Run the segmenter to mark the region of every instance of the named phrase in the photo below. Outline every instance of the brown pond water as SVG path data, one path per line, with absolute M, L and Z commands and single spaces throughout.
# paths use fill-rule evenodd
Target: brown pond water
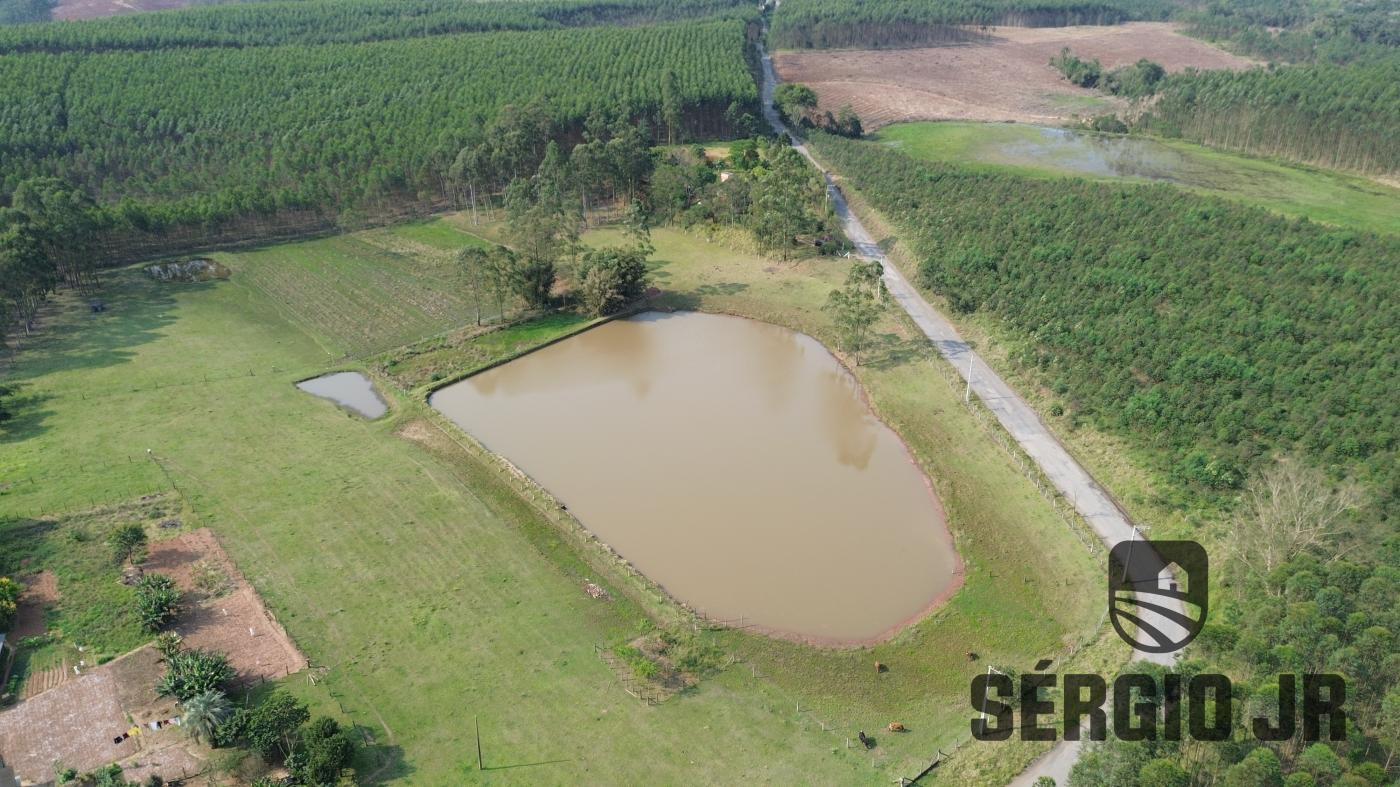
M 737 619 L 770 632 L 830 643 L 874 640 L 920 615 L 954 585 L 954 555 L 939 503 L 898 436 L 871 413 L 854 378 L 814 339 L 779 327 L 747 319 L 694 313 L 648 315 L 615 321 L 444 388 L 432 395 L 430 403 L 486 446 L 507 458 L 552 492 L 590 530 L 671 594 L 717 620 Z

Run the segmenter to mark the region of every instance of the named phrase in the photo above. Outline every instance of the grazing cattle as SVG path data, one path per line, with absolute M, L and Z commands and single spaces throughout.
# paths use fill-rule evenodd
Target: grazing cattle
M 878 660 L 874 662 L 875 667 L 875 671 L 877 675 L 884 672 L 888 670 L 888 667 L 883 663 Z
M 875 747 L 876 743 L 874 738 L 866 735 L 865 731 L 859 731 L 858 738 L 867 750 Z
M 887 727 L 888 731 L 893 732 L 906 732 L 907 728 L 900 722 L 891 722 Z
M 969 661 L 975 661 L 979 659 L 979 655 L 975 652 L 969 651 L 966 652 L 966 656 Z

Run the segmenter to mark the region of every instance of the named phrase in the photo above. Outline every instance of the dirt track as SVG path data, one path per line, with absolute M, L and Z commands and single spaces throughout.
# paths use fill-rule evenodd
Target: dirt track
M 1075 114 L 1086 115 L 1123 110 L 1127 103 L 1069 83 L 1047 64 L 1065 46 L 1084 59 L 1098 58 L 1107 69 L 1146 58 L 1173 72 L 1190 67 L 1209 69 L 1248 67 L 1252 62 L 1178 33 L 1168 23 L 1132 23 L 1118 26 L 1087 26 L 1052 28 L 995 28 L 984 41 L 916 49 L 779 52 L 773 57 L 780 81 L 805 83 L 817 91 L 822 106 L 833 110 L 850 103 L 869 129 L 905 120 L 942 119 L 1052 123 L 1067 120 Z

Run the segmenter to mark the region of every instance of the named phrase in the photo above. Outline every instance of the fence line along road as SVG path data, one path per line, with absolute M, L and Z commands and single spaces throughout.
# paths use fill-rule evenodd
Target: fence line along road
M 795 149 L 809 160 L 823 176 L 828 196 L 846 234 L 863 259 L 880 262 L 888 292 L 958 373 L 1018 444 L 1081 515 L 1108 549 L 1120 542 L 1138 538 L 1138 530 L 1117 504 L 1069 453 L 1029 405 L 1007 383 L 980 358 L 946 318 L 926 301 L 879 247 L 852 211 L 829 171 L 813 157 L 805 145 L 786 127 L 772 104 L 777 81 L 771 58 L 760 42 L 759 49 L 762 66 L 761 102 L 765 119 L 778 133 L 792 136 Z M 1012 782 L 1012 787 L 1031 784 L 1038 775 L 1049 775 L 1062 785 L 1079 753 L 1080 743 L 1062 741 Z M 1133 659 L 1161 664 L 1174 664 L 1174 654 L 1150 654 L 1135 650 Z M 1154 614 L 1144 613 L 1143 620 L 1160 626 L 1162 621 Z M 1178 600 L 1167 603 L 1176 613 L 1184 613 L 1184 608 Z

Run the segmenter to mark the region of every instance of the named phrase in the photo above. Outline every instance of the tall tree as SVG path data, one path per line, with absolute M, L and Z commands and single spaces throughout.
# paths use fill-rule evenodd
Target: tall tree
M 788 259 L 793 241 L 799 233 L 812 229 L 817 223 L 815 208 L 820 202 L 823 192 L 818 180 L 803 158 L 793 148 L 783 145 L 776 145 L 769 148 L 767 168 L 757 171 L 752 196 L 752 227 L 761 248 L 768 250 L 780 249 L 784 260 Z
M 466 246 L 457 253 L 457 261 L 460 274 L 474 305 L 476 326 L 482 325 L 482 302 L 487 290 L 487 269 L 489 257 L 488 251 L 477 246 Z
M 662 96 L 661 105 L 662 120 L 667 130 L 667 143 L 673 145 L 679 141 L 682 122 L 682 97 L 675 71 L 669 69 L 663 75 L 661 89 Z
M 0 296 L 7 302 L 8 308 L 0 310 L 0 316 L 6 316 L 5 322 L 0 323 L 0 342 L 4 339 L 5 330 L 16 323 L 22 327 L 26 335 L 32 332 L 38 309 L 59 281 L 57 271 L 44 251 L 43 244 L 30 224 L 18 212 L 12 212 L 6 216 L 0 216 Z
M 56 178 L 42 177 L 23 181 L 16 188 L 11 199 L 13 209 L 25 217 L 44 254 L 52 263 L 67 286 L 77 289 L 90 290 L 98 284 L 95 251 L 96 220 L 94 203 L 84 192 Z
M 845 284 L 841 289 L 830 291 L 825 309 L 831 316 L 840 336 L 843 349 L 851 353 L 854 363 L 859 365 L 861 352 L 867 340 L 870 328 L 877 322 L 885 306 L 885 289 L 879 273 L 880 263 L 871 261 L 857 261 L 850 269 Z
M 1232 543 L 1232 554 L 1255 576 L 1265 576 L 1284 563 L 1310 550 L 1324 546 L 1336 536 L 1343 516 L 1359 506 L 1362 499 L 1360 491 L 1350 484 L 1334 485 L 1321 472 L 1296 460 L 1280 462 L 1264 470 L 1245 490 L 1244 503 L 1236 520 Z

